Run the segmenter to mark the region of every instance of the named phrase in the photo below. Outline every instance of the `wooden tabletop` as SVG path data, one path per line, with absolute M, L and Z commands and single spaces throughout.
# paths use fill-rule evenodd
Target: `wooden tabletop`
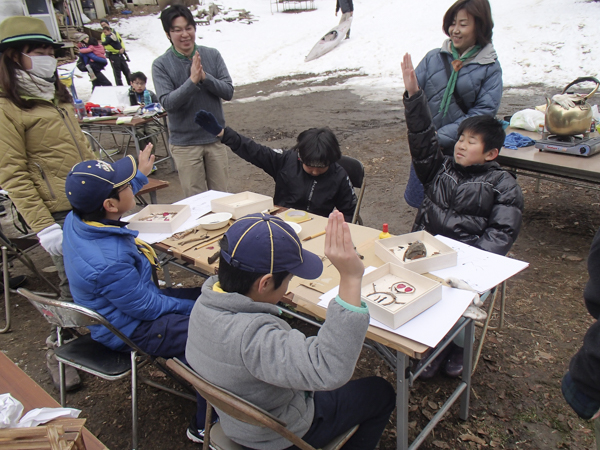
M 550 152 L 543 152 L 533 146 L 523 147 L 516 150 L 510 149 L 503 147 L 500 152 L 496 160 L 500 165 L 511 168 L 525 170 L 547 175 L 550 175 L 594 183 L 600 183 L 600 154 L 587 157 L 565 154 Z M 513 131 L 536 140 L 541 139 L 541 134 L 520 129 L 516 129 L 509 127 L 505 130 L 507 135 Z M 593 133 L 592 136 L 597 137 L 598 133 Z
M 23 404 L 25 413 L 33 409 L 43 407 L 60 407 L 60 404 L 55 400 L 32 379 L 9 359 L 3 352 L 0 352 L 0 393 L 9 393 Z M 83 428 L 83 437 L 87 450 L 108 450 L 106 446 L 101 442 L 88 430 Z
M 129 116 L 120 115 L 118 116 L 114 116 L 114 119 L 107 119 L 94 121 L 78 120 L 81 127 L 82 126 L 93 126 L 97 125 L 104 126 L 119 126 L 128 127 L 140 125 L 152 122 L 155 117 L 159 119 L 165 117 L 168 113 L 162 113 L 150 117 L 130 116 L 134 118 L 130 121 L 132 122 L 118 124 L 116 120 L 120 117 L 131 117 Z

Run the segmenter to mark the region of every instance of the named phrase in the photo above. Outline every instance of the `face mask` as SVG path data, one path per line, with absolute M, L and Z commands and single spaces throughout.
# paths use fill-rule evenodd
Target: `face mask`
M 41 78 L 50 79 L 54 77 L 57 67 L 57 60 L 52 56 L 45 55 L 35 56 L 30 56 L 23 53 L 23 54 L 31 59 L 32 64 L 32 68 L 27 71 Z

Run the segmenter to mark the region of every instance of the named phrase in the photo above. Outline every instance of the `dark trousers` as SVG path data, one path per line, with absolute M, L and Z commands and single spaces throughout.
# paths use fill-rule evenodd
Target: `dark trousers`
M 144 321 L 140 323 L 130 337 L 131 341 L 138 345 L 141 349 L 153 356 L 159 356 L 165 358 L 177 358 L 186 364 L 185 353 L 185 349 L 188 333 L 189 316 L 181 314 L 166 314 L 153 321 Z M 172 288 L 163 289 L 162 293 L 171 297 L 184 299 L 195 300 L 200 296 L 202 287 L 195 288 L 182 288 L 178 289 Z M 206 402 L 201 396 L 197 395 L 197 403 L 196 422 L 203 424 L 198 428 L 204 428 L 205 415 L 206 411 Z
M 109 59 L 112 67 L 116 85 L 121 86 L 123 85 L 121 74 L 122 72 L 125 77 L 128 86 L 130 82 L 130 70 L 126 61 L 122 54 L 117 54 L 107 53 Z
M 312 424 L 307 433 L 301 438 L 316 448 L 321 448 L 339 435 L 347 431 L 355 425 L 359 425 L 357 431 L 343 447 L 344 450 L 371 450 L 375 448 L 388 422 L 390 416 L 395 407 L 395 401 L 396 397 L 394 389 L 386 380 L 380 377 L 375 376 L 351 381 L 337 390 L 314 393 L 315 412 Z M 292 446 L 286 450 L 296 450 L 297 446 Z
M 106 77 L 102 72 L 101 70 L 97 70 L 93 69 L 96 76 L 96 80 L 92 81 L 93 88 L 94 88 L 98 86 L 112 86 L 112 84 Z

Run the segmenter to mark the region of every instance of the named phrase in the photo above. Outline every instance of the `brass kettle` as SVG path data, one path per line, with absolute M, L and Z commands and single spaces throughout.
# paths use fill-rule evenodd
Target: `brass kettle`
M 570 97 L 572 106 L 565 107 L 547 98 L 547 106 L 545 116 L 545 125 L 546 129 L 550 134 L 562 136 L 569 136 L 587 133 L 590 129 L 593 117 L 591 107 L 587 100 L 590 97 L 597 91 L 600 85 L 600 81 L 593 77 L 580 77 L 575 80 L 566 86 L 562 92 L 564 95 L 571 86 L 587 81 L 596 83 L 595 87 L 588 95 L 581 97 Z

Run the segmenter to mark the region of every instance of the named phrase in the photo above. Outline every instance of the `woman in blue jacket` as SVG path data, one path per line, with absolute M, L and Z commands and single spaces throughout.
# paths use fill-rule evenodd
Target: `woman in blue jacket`
M 443 21 L 443 31 L 449 38 L 445 40 L 441 48 L 431 50 L 418 65 L 415 71 L 419 86 L 425 92 L 440 146 L 445 154 L 452 155 L 457 138 L 458 127 L 463 120 L 469 117 L 479 115 L 488 115 L 495 116 L 499 108 L 502 95 L 502 71 L 492 41 L 493 20 L 488 0 L 458 0 L 445 13 Z M 411 172 L 404 196 L 406 201 L 410 206 L 418 208 L 423 200 L 423 188 L 411 165 Z

